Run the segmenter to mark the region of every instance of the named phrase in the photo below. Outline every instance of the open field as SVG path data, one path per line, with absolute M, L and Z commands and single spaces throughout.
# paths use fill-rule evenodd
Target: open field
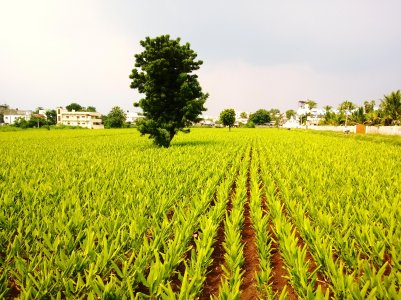
M 15 298 L 28 299 L 53 298 L 118 299 L 123 298 L 208 299 L 212 296 L 222 299 L 276 299 L 319 298 L 350 299 L 401 298 L 401 141 L 400 137 L 358 136 L 335 133 L 269 129 L 195 129 L 189 135 L 179 134 L 168 149 L 155 148 L 147 138 L 141 138 L 135 129 L 93 131 L 87 130 L 0 132 L 0 298 Z

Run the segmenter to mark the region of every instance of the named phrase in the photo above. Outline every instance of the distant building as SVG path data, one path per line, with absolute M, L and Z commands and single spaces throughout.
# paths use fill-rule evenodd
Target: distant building
M 60 107 L 57 110 L 57 125 L 76 126 L 93 129 L 104 129 L 101 118 L 101 114 L 97 112 L 75 111 L 69 111 Z
M 0 107 L 0 125 L 4 124 L 4 111 L 8 109 L 9 108 L 8 105 L 4 104 L 1 104 Z
M 136 121 L 142 118 L 144 118 L 144 115 L 142 113 L 134 111 L 127 111 L 126 116 L 126 122 L 129 123 L 133 124 L 137 122 Z
M 11 125 L 15 123 L 15 121 L 21 118 L 26 119 L 24 120 L 29 121 L 31 117 L 32 113 L 32 111 L 31 110 L 27 110 L 11 109 L 6 105 L 1 105 L 0 123 Z
M 296 113 L 296 118 L 301 124 L 301 120 L 305 120 L 306 116 L 306 120 L 305 124 L 308 125 L 318 125 L 321 119 L 321 116 L 323 116 L 325 112 L 325 110 L 317 108 L 314 108 L 310 109 L 309 106 L 306 101 L 299 101 L 298 104 L 298 109 Z

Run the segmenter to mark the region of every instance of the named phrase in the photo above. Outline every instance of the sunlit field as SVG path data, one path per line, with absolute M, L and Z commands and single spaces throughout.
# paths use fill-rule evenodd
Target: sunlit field
M 140 136 L 136 129 L 102 130 L 30 130 L 14 132 L 0 132 L 0 298 L 38 299 L 42 298 L 129 299 L 135 298 L 196 299 L 240 299 L 295 299 L 299 298 L 370 299 L 400 298 L 401 272 L 401 137 L 360 136 L 332 133 L 275 129 L 208 129 L 194 128 L 190 134 L 178 134 L 168 149 L 155 147 L 149 139 Z

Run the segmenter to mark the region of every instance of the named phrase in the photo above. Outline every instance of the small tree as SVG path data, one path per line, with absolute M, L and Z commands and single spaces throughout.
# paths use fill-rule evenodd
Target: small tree
M 54 110 L 47 110 L 46 112 L 46 116 L 48 125 L 55 125 L 57 122 L 57 114 L 56 110 L 52 109 Z
M 297 114 L 296 113 L 294 110 L 290 109 L 291 110 L 287 110 L 285 114 L 286 114 L 286 118 L 289 119 Z
M 265 124 L 271 121 L 271 117 L 269 112 L 267 110 L 263 109 L 259 109 L 254 113 L 250 114 L 249 121 L 253 122 L 254 124 L 259 125 Z
M 86 109 L 87 112 L 96 112 L 96 108 L 93 106 L 88 106 Z
M 21 117 L 15 120 L 13 125 L 16 127 L 20 128 L 25 129 L 29 127 L 29 123 L 25 118 Z
M 233 109 L 224 109 L 220 114 L 220 120 L 224 126 L 228 126 L 230 131 L 235 122 L 235 110 Z
M 197 54 L 191 49 L 189 42 L 181 46 L 180 39 L 171 40 L 169 35 L 163 35 L 155 38 L 147 38 L 139 43 L 145 50 L 141 53 L 135 55 L 136 60 L 135 67 L 130 75 L 132 88 L 136 89 L 146 96 L 133 106 L 140 106 L 144 113 L 144 118 L 138 124 L 138 129 L 142 135 L 149 134 L 150 138 L 154 139 L 154 143 L 159 146 L 169 147 L 172 139 L 179 131 L 189 132 L 189 129 L 184 129 L 194 122 L 198 122 L 200 114 L 206 110 L 204 104 L 209 94 L 204 94 L 198 81 L 198 76 L 192 72 L 199 69 L 203 62 L 200 60 L 196 60 Z
M 107 116 L 105 120 L 105 127 L 108 128 L 119 128 L 123 127 L 124 124 L 126 119 L 126 115 L 125 113 L 120 107 L 116 106 L 114 107 L 113 107 Z

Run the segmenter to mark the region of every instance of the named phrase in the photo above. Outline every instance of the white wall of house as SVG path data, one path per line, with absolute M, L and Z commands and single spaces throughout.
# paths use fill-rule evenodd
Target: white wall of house
M 139 119 L 143 118 L 145 117 L 141 114 L 137 112 L 133 112 L 127 111 L 126 116 L 126 122 L 129 123 L 134 123 Z
M 19 114 L 4 114 L 3 120 L 4 118 L 4 123 L 7 124 L 11 125 L 15 123 L 15 121 L 21 118 L 26 119 L 24 120 L 29 121 L 31 116 L 32 111 L 26 111 Z

